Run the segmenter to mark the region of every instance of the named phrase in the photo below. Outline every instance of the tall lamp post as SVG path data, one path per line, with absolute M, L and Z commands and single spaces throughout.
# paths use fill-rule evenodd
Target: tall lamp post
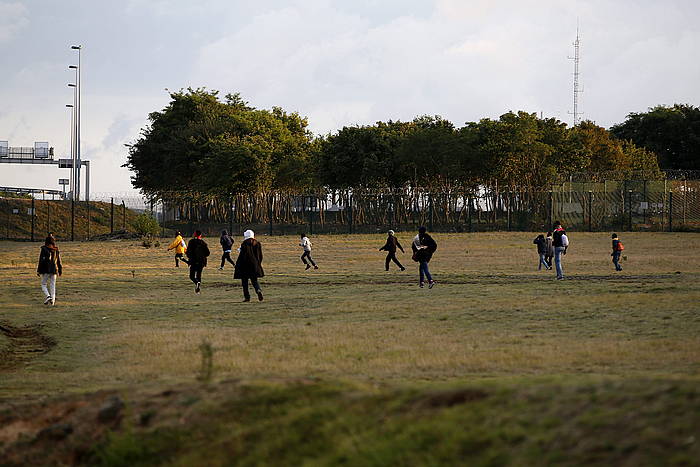
M 74 151 L 75 147 L 74 142 L 74 105 L 70 104 L 67 104 L 66 107 L 71 109 L 71 114 L 70 137 L 70 149 L 71 163 L 73 166 L 75 156 Z M 74 190 L 75 181 L 74 180 L 74 174 L 73 167 L 71 167 L 69 179 L 69 189 Z M 71 200 L 73 196 L 71 191 Z M 65 190 L 65 184 L 64 186 L 64 192 Z M 64 197 L 65 200 L 65 194 Z
M 80 179 L 81 159 L 81 146 L 80 142 L 81 136 L 81 55 L 82 45 L 73 45 L 70 49 L 78 51 L 78 66 L 72 65 L 69 67 L 76 70 L 76 93 L 77 97 L 75 113 L 76 117 L 75 127 L 76 129 L 76 151 L 74 168 L 75 172 L 77 192 L 77 198 L 79 201 L 81 183 Z
M 72 106 L 72 142 L 71 171 L 72 177 L 71 198 L 77 201 L 80 188 L 79 189 L 79 184 L 76 167 L 77 155 L 77 105 L 77 85 L 74 83 L 68 83 L 68 86 L 73 88 L 74 94 L 74 103 Z

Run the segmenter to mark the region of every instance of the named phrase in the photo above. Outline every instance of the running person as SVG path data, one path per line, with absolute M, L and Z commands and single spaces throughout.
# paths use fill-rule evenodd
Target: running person
M 433 280 L 429 270 L 428 264 L 437 248 L 437 244 L 433 238 L 427 233 L 427 229 L 422 226 L 419 229 L 418 233 L 414 238 L 412 244 L 413 260 L 419 263 L 419 285 L 422 289 L 424 286 L 424 278 L 428 280 L 429 284 L 429 288 L 431 288 L 435 285 L 435 281 Z
M 176 237 L 170 245 L 167 250 L 169 251 L 175 248 L 175 266 L 179 268 L 179 261 L 183 261 L 184 263 L 188 264 L 187 260 L 184 259 L 184 254 L 186 250 L 185 241 L 181 235 L 180 231 L 176 231 Z
M 46 237 L 44 246 L 41 247 L 37 270 L 37 276 L 41 276 L 41 288 L 45 296 L 44 305 L 55 305 L 55 297 L 56 277 L 62 275 L 62 265 L 60 257 L 60 253 L 53 236 L 50 234 Z
M 244 240 L 239 249 L 239 254 L 235 264 L 234 275 L 234 279 L 241 279 L 244 297 L 244 302 L 250 302 L 250 296 L 248 283 L 250 280 L 255 290 L 259 301 L 263 301 L 263 295 L 257 278 L 264 277 L 264 272 L 262 266 L 263 257 L 261 243 L 254 238 L 254 233 L 251 229 L 244 232 Z
M 396 252 L 397 248 L 401 250 L 404 254 L 404 250 L 397 238 L 396 238 L 393 230 L 389 230 L 387 239 L 385 245 L 378 250 L 381 251 L 387 251 L 387 256 L 385 262 L 385 270 L 389 271 L 390 260 L 392 261 L 399 267 L 401 271 L 404 271 L 405 269 L 396 257 Z
M 223 249 L 223 253 L 221 259 L 221 264 L 218 270 L 223 270 L 226 261 L 230 262 L 235 268 L 235 264 L 230 255 L 234 241 L 232 237 L 228 234 L 227 230 L 222 230 L 220 239 L 220 243 Z
M 200 230 L 196 230 L 187 245 L 186 254 L 189 260 L 190 273 L 189 275 L 190 279 L 195 285 L 195 293 L 200 294 L 202 271 L 207 263 L 207 258 L 210 254 L 208 246 L 204 240 L 202 240 L 202 233 Z
M 552 268 L 549 265 L 546 260 L 547 248 L 547 242 L 543 234 L 539 234 L 536 239 L 533 240 L 533 244 L 537 245 L 537 250 L 539 258 L 538 270 L 542 270 L 541 269 L 544 264 L 545 269 L 548 270 Z
M 301 257 L 301 261 L 306 265 L 306 270 L 310 269 L 312 265 L 316 270 L 318 267 L 311 257 L 312 242 L 311 242 L 304 232 L 301 235 L 301 241 L 299 245 L 303 248 L 304 252 Z

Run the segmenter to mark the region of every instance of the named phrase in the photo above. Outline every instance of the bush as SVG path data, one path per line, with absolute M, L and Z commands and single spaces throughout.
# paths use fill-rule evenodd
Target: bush
M 160 226 L 157 220 L 153 216 L 148 213 L 143 213 L 134 220 L 133 224 L 135 231 L 143 236 L 150 236 L 157 235 L 160 230 Z

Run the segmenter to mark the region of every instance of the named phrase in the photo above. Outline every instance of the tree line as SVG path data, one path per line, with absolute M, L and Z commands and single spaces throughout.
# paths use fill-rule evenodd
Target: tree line
M 409 122 L 389 121 L 366 125 L 347 126 L 333 133 L 321 136 L 312 135 L 306 118 L 278 107 L 267 110 L 253 108 L 237 94 L 227 94 L 222 100 L 216 91 L 190 88 L 169 94 L 172 100 L 164 109 L 149 114 L 149 123 L 129 147 L 126 166 L 133 172 L 132 185 L 150 196 L 163 197 L 172 191 L 226 195 L 275 190 L 301 192 L 319 188 L 402 190 L 413 188 L 436 190 L 469 189 L 496 185 L 512 190 L 541 190 L 569 175 L 584 172 L 622 179 L 637 178 L 651 179 L 663 177 L 660 169 L 670 168 L 699 169 L 700 109 L 687 105 L 654 108 L 644 114 L 630 114 L 626 121 L 607 130 L 590 121 L 571 127 L 554 118 L 539 118 L 534 112 L 508 112 L 496 119 L 487 118 L 458 127 L 439 116 L 420 116 Z

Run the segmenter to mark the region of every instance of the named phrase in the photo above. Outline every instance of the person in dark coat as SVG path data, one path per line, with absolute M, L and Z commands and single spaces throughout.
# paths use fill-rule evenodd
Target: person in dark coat
M 390 260 L 392 261 L 399 267 L 401 271 L 404 271 L 405 269 L 396 257 L 397 248 L 401 250 L 402 254 L 405 251 L 396 237 L 393 230 L 389 230 L 387 239 L 385 245 L 378 250 L 381 251 L 387 251 L 387 256 L 385 262 L 385 270 L 389 271 Z
M 414 238 L 412 244 L 413 260 L 419 263 L 419 277 L 420 275 L 419 286 L 424 288 L 424 278 L 428 280 L 429 284 L 429 288 L 431 288 L 435 285 L 435 281 L 433 280 L 428 267 L 428 264 L 437 248 L 437 244 L 433 238 L 427 233 L 427 229 L 422 226 L 419 229 L 418 233 Z
M 235 266 L 234 262 L 231 258 L 230 253 L 231 253 L 234 241 L 232 237 L 228 234 L 227 230 L 222 230 L 220 239 L 220 243 L 223 250 L 223 254 L 221 258 L 221 264 L 218 270 L 223 270 L 226 260 L 230 263 Z
M 248 282 L 251 282 L 257 294 L 259 301 L 263 301 L 263 295 L 257 278 L 264 277 L 264 272 L 262 266 L 263 257 L 261 243 L 254 238 L 254 233 L 251 229 L 244 232 L 244 240 L 241 245 L 239 250 L 239 254 L 235 264 L 234 275 L 234 279 L 241 279 L 244 297 L 244 302 L 250 302 L 250 295 L 248 286 Z
M 547 271 L 552 268 L 549 265 L 546 260 L 547 248 L 547 242 L 543 234 L 539 234 L 533 241 L 533 244 L 537 245 L 537 250 L 539 257 L 538 271 L 539 269 L 540 271 L 543 265 Z
M 62 266 L 59 249 L 56 245 L 54 236 L 51 234 L 45 238 L 45 245 L 41 247 L 37 270 L 37 275 L 41 277 L 41 287 L 45 297 L 44 305 L 55 305 L 55 296 L 56 277 L 62 275 Z
M 195 285 L 195 293 L 199 294 L 201 289 L 201 284 L 202 270 L 207 264 L 207 258 L 210 254 L 210 253 L 207 243 L 202 238 L 202 233 L 200 230 L 196 230 L 187 245 L 186 254 L 188 258 L 190 270 L 190 279 Z

